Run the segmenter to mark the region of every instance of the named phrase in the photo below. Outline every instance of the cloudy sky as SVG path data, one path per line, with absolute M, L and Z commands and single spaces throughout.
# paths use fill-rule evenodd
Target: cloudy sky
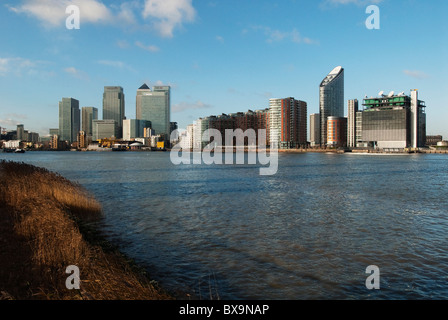
M 442 134 L 448 139 L 448 105 L 444 96 L 448 91 L 447 68 L 448 46 L 448 2 L 444 0 L 421 1 L 417 0 L 199 0 L 1 0 L 0 6 L 0 126 L 12 129 L 21 122 L 27 130 L 48 134 L 48 128 L 58 128 L 58 102 L 63 97 L 72 97 L 80 100 L 80 105 L 97 107 L 102 117 L 102 95 L 104 86 L 118 85 L 123 87 L 126 95 L 126 118 L 135 118 L 135 92 L 144 82 L 151 86 L 163 84 L 172 86 L 172 118 L 182 129 L 200 117 L 269 107 L 269 98 L 293 97 L 308 102 L 308 114 L 318 112 L 320 82 L 335 66 L 345 67 L 345 99 L 362 99 L 366 96 L 376 96 L 379 91 L 408 92 L 412 89 L 419 89 L 420 99 L 427 102 L 428 134 Z M 370 17 L 365 8 L 374 3 L 380 10 L 379 29 L 368 29 L 365 22 Z M 66 8 L 75 4 L 80 10 L 80 29 L 67 29 L 74 22 Z

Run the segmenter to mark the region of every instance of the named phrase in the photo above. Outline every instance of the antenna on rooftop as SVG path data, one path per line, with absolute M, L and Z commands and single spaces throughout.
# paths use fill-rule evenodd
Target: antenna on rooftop
M 384 91 L 380 91 L 378 94 L 380 98 L 381 97 L 384 95 Z
M 395 92 L 393 91 L 391 91 L 388 96 L 389 97 L 390 97 L 394 96 Z

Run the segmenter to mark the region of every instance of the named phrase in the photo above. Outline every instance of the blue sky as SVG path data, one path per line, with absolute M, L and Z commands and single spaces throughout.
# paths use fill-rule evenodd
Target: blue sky
M 318 112 L 320 82 L 335 66 L 345 67 L 345 99 L 363 99 L 365 95 L 376 96 L 379 91 L 409 93 L 411 89 L 419 89 L 419 96 L 427 105 L 427 134 L 442 134 L 448 139 L 448 105 L 444 96 L 448 93 L 447 68 L 448 46 L 448 2 L 444 0 L 419 1 L 415 0 L 286 0 L 279 1 L 251 0 L 136 0 L 132 1 L 74 0 L 1 0 L 0 6 L 0 126 L 12 129 L 21 122 L 27 130 L 48 134 L 48 128 L 58 128 L 58 102 L 63 97 L 72 97 L 80 100 L 80 106 L 95 106 L 102 118 L 102 95 L 104 86 L 121 85 L 126 93 L 126 118 L 135 118 L 135 92 L 144 82 L 151 86 L 163 84 L 172 86 L 172 121 L 177 121 L 182 129 L 200 117 L 269 107 L 269 98 L 293 97 L 308 102 L 308 114 Z M 367 6 L 373 4 L 380 8 L 380 30 L 370 30 L 365 26 Z M 80 30 L 66 29 L 66 7 L 74 4 L 80 8 Z

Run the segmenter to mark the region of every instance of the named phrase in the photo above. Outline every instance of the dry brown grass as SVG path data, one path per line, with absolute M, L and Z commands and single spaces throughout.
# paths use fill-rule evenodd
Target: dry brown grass
M 116 250 L 106 248 L 102 237 L 88 225 L 91 221 L 100 218 L 102 213 L 101 205 L 80 186 L 48 170 L 21 163 L 0 161 L 0 291 L 20 300 L 37 299 L 63 300 L 74 299 L 103 300 L 152 300 L 171 299 L 168 295 L 153 286 L 144 273 Z M 68 290 L 64 284 L 69 275 L 64 272 L 69 265 L 77 265 L 80 271 L 81 285 L 80 290 Z

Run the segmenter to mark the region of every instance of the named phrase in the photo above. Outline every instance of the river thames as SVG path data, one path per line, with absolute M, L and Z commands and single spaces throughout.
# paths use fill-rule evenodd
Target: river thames
M 394 155 L 352 154 L 279 154 L 278 173 L 271 176 L 259 176 L 259 165 L 172 165 L 169 152 L 28 152 L 24 154 L 0 154 L 0 159 L 19 161 L 50 169 L 81 185 L 94 194 L 104 207 L 104 218 L 98 223 L 110 241 L 148 270 L 151 277 L 169 291 L 190 293 L 192 297 L 203 299 L 307 300 L 312 299 L 448 299 L 448 156 L 435 154 Z M 380 290 L 366 289 L 366 268 L 372 265 L 378 266 L 380 273 Z

